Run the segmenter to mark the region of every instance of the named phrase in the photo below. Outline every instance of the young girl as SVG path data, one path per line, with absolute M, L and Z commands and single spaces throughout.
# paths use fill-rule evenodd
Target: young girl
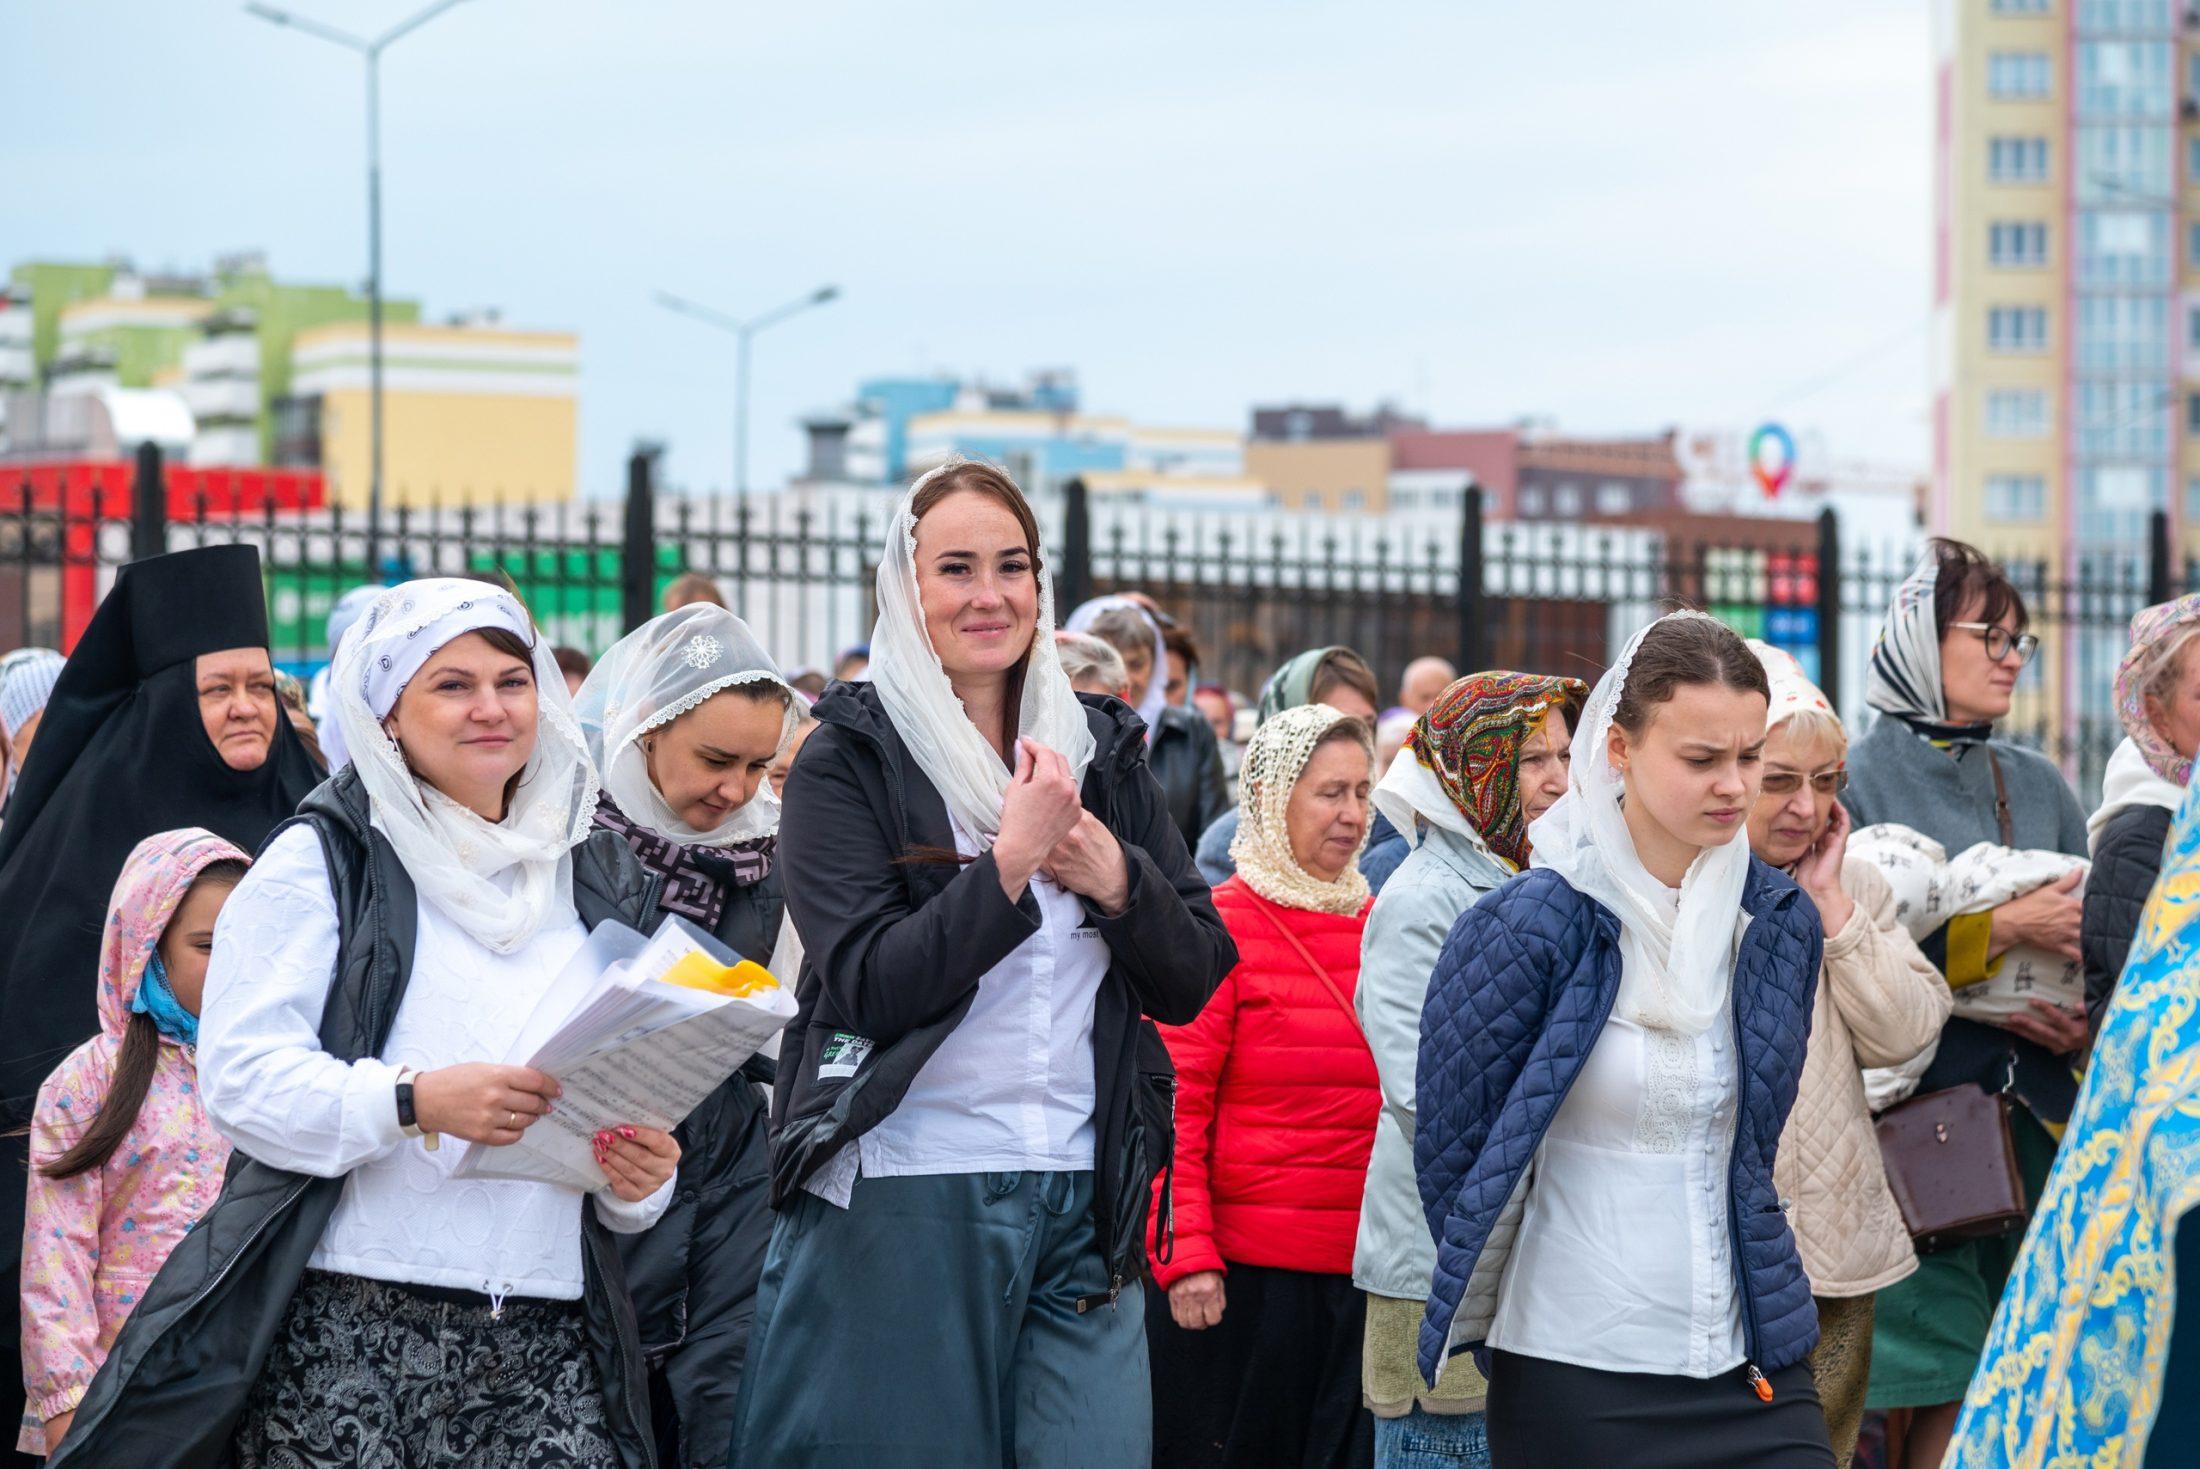
M 146 1285 L 219 1193 L 230 1146 L 209 1124 L 197 1087 L 196 1028 L 215 919 L 248 864 L 244 852 L 201 828 L 153 834 L 133 850 L 113 891 L 102 941 L 98 1001 L 102 1033 L 74 1050 L 43 1084 L 34 1114 L 23 1259 L 22 1351 L 27 1402 L 18 1449 L 40 1455 L 65 1434 L 77 1404 Z

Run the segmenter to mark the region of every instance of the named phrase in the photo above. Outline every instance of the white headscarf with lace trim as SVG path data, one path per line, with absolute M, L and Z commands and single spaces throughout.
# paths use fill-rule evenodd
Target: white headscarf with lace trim
M 1693 1035 L 1707 1029 L 1723 1011 L 1731 983 L 1734 944 L 1751 854 L 1742 826 L 1724 844 L 1701 849 L 1683 878 L 1675 914 L 1670 890 L 1644 868 L 1622 814 L 1623 778 L 1610 762 L 1609 736 L 1636 651 L 1656 628 L 1682 618 L 1708 618 L 1701 612 L 1672 612 L 1636 633 L 1592 690 L 1575 740 L 1568 792 L 1530 826 L 1531 866 L 1553 869 L 1578 892 L 1599 902 L 1642 942 L 1652 964 L 1624 964 L 1616 1006 L 1617 1014 L 1645 1027 Z
M 1238 875 L 1259 895 L 1288 908 L 1336 914 L 1356 914 L 1370 898 L 1370 888 L 1357 863 L 1368 833 L 1364 822 L 1360 846 L 1337 880 L 1326 882 L 1303 869 L 1294 855 L 1286 816 L 1292 793 L 1318 745 L 1333 728 L 1353 717 L 1327 705 L 1308 703 L 1275 714 L 1262 724 L 1248 747 L 1241 770 L 1240 821 L 1229 851 Z
M 741 685 L 764 684 L 785 694 L 787 702 L 777 747 L 782 750 L 802 718 L 794 694 L 748 625 L 725 607 L 695 602 L 646 622 L 604 652 L 575 697 L 576 714 L 611 799 L 632 822 L 683 844 L 720 847 L 775 834 L 781 808 L 768 780 L 760 782 L 753 797 L 710 831 L 693 828 L 674 811 L 648 773 L 645 738 L 721 693 Z
M 871 642 L 870 676 L 887 714 L 915 762 L 939 792 L 950 813 L 967 831 L 987 841 L 997 834 L 1011 768 L 969 718 L 929 637 L 917 584 L 915 496 L 930 482 L 968 461 L 956 461 L 938 467 L 917 480 L 893 508 L 887 523 L 887 544 L 876 574 L 878 619 Z M 1081 781 L 1096 748 L 1084 711 L 1062 669 L 1055 641 L 1051 576 L 1039 574 L 1036 626 L 1027 656 L 1018 723 L 1019 737 L 1031 739 L 1066 759 L 1074 779 Z
M 570 851 L 591 829 L 598 792 L 597 776 L 552 651 L 516 598 L 500 588 L 466 578 L 430 578 L 408 582 L 384 591 L 342 641 L 331 686 L 332 714 L 369 798 L 371 824 L 387 837 L 417 890 L 475 939 L 500 954 L 523 948 L 553 910 L 571 905 Z M 408 684 L 440 649 L 468 632 L 499 628 L 531 644 L 538 717 L 535 743 L 503 820 L 493 823 L 416 777 L 383 724 Z

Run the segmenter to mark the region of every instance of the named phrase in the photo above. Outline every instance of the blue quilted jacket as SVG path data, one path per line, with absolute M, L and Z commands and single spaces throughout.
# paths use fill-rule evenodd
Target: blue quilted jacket
M 1414 1156 L 1419 1193 L 1439 1252 L 1419 1345 L 1423 1379 L 1433 1382 L 1455 1334 L 1460 1348 L 1481 1346 L 1524 1206 L 1524 1172 L 1613 1008 L 1621 973 L 1618 918 L 1547 869 L 1533 869 L 1493 892 L 1458 918 L 1437 962 L 1422 1015 Z M 1812 1294 L 1772 1179 L 1775 1147 L 1795 1097 L 1824 942 L 1817 911 L 1789 877 L 1753 859 L 1741 902 L 1749 920 L 1735 958 L 1733 1011 L 1741 1066 L 1729 1205 L 1746 1352 L 1753 1365 L 1768 1373 L 1802 1360 L 1817 1340 Z

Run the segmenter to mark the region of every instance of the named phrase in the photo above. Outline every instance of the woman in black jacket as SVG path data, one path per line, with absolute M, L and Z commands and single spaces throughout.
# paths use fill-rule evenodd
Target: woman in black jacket
M 2086 882 L 2080 937 L 2089 1030 L 2097 1035 L 2148 896 L 2160 870 L 2171 819 L 2190 778 L 2195 751 L 2200 751 L 2200 660 L 2193 656 L 2200 628 L 2200 594 L 2145 608 L 2133 617 L 2130 628 L 2131 647 L 2118 667 L 2114 683 L 2115 704 L 2127 737 L 2114 752 L 2103 775 L 2103 802 L 2087 822 L 2093 865 Z
M 830 689 L 791 780 L 781 851 L 789 911 L 806 954 L 774 1104 L 774 1223 L 735 1434 L 734 1463 L 792 1469 L 811 1465 L 1140 1464 L 1149 1456 L 1150 1410 L 1139 1282 L 1152 1179 L 1170 1153 L 1170 1068 L 1146 1017 L 1179 1024 L 1195 1016 L 1236 956 L 1145 764 L 1139 721 L 1112 701 L 1079 702 L 1058 667 L 1033 515 L 1014 483 L 989 466 L 957 462 L 922 478 L 894 513 L 880 570 L 871 682 Z
M 746 624 L 722 606 L 698 601 L 645 623 L 602 655 L 576 697 L 576 710 L 604 782 L 595 823 L 620 835 L 659 884 L 656 909 L 640 927 L 649 932 L 674 913 L 704 928 L 745 958 L 769 962 L 785 906 L 776 861 L 780 804 L 766 777 L 799 718 L 793 692 Z M 649 1367 L 659 1458 L 670 1469 L 717 1469 L 725 1463 L 770 1222 L 765 1093 L 772 1062 L 760 1057 L 721 1085 L 673 1131 L 682 1149 L 681 1185 L 662 1220 L 619 1241 Z

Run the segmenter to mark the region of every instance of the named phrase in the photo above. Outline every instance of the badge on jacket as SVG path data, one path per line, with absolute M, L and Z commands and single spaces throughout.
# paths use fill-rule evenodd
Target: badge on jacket
M 853 1078 L 875 1046 L 871 1039 L 849 1032 L 835 1031 L 822 1046 L 817 1076 L 820 1080 Z

